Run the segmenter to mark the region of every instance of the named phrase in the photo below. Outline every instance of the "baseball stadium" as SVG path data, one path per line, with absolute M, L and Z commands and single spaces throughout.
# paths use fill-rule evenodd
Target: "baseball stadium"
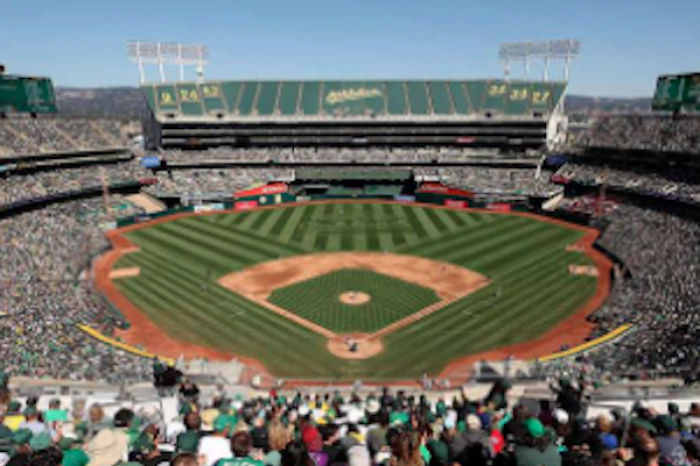
M 209 49 L 201 44 L 131 41 L 126 56 L 138 68 L 138 87 L 66 88 L 46 76 L 0 71 L 0 466 L 447 466 L 616 464 L 603 460 L 613 454 L 624 464 L 700 464 L 700 394 L 700 266 L 700 73 L 657 74 L 655 94 L 638 100 L 590 99 L 572 94 L 571 66 L 582 51 L 577 39 L 502 44 L 497 54 L 504 75 L 472 80 L 468 75 L 293 78 L 286 71 L 268 76 L 230 72 L 209 78 Z M 689 462 L 628 462 L 630 453 L 646 460 L 670 445 Z M 552 79 L 549 67 L 561 67 L 563 76 Z M 591 462 L 563 461 L 581 453 Z M 543 70 L 533 79 L 529 67 Z M 522 63 L 525 77 L 513 70 Z
M 92 224 L 77 246 L 58 254 L 75 278 L 58 287 L 83 309 L 65 323 L 80 341 L 107 347 L 140 365 L 152 359 L 232 366 L 235 380 L 293 386 L 364 383 L 409 385 L 428 379 L 456 385 L 478 377 L 484 364 L 501 373 L 514 364 L 526 373 L 622 344 L 636 332 L 635 318 L 610 319 L 611 293 L 632 275 L 623 255 L 606 247 L 600 237 L 612 228 L 606 214 L 618 208 L 624 193 L 618 186 L 592 186 L 571 177 L 572 156 L 554 153 L 572 138 L 564 108 L 566 81 L 484 80 L 202 81 L 141 85 L 143 116 L 138 127 L 105 120 L 61 120 L 50 78 L 3 76 L 6 142 L 6 180 L 69 176 L 45 196 L 8 202 L 1 214 L 10 221 L 42 215 L 42 210 L 84 204 L 73 221 L 76 230 Z M 37 294 L 56 292 L 62 265 L 43 273 Z M 607 150 L 580 142 L 578 159 L 594 164 Z M 673 94 L 674 83 L 661 76 L 658 96 Z M 22 291 L 9 286 L 7 302 L 22 301 Z M 128 134 L 139 135 L 141 148 L 123 146 Z M 35 154 L 13 154 L 31 143 L 38 136 Z M 91 187 L 84 178 L 94 165 Z M 672 105 L 658 97 L 658 105 Z

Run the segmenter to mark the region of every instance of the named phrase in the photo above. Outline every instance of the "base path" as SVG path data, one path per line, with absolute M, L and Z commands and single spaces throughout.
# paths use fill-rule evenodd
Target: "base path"
M 392 277 L 426 288 L 432 289 L 442 300 L 453 300 L 470 294 L 488 284 L 489 280 L 479 273 L 462 267 L 439 261 L 413 256 L 386 253 L 360 252 L 340 252 L 303 255 L 262 263 L 222 277 L 218 282 L 223 287 L 257 302 L 267 299 L 275 289 L 285 287 L 326 274 L 345 269 L 364 269 Z
M 124 268 L 114 269 L 110 271 L 109 276 L 110 279 L 117 279 L 122 278 L 135 277 L 140 275 L 140 267 L 130 267 L 128 268 Z

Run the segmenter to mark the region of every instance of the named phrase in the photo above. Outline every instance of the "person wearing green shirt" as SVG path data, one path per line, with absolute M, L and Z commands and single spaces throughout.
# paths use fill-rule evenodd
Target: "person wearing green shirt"
M 515 450 L 516 466 L 561 466 L 562 460 L 558 449 L 552 440 L 546 429 L 540 421 L 536 418 L 530 418 L 525 420 L 523 424 L 525 428 L 525 440 L 523 445 L 518 445 Z
M 231 438 L 231 450 L 233 454 L 233 458 L 225 458 L 218 461 L 215 466 L 265 466 L 264 462 L 255 454 L 256 458 L 251 457 L 253 446 L 252 438 L 248 432 L 238 432 Z

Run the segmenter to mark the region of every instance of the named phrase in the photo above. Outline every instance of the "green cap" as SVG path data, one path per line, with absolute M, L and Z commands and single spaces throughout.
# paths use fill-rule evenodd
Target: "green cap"
M 545 429 L 543 425 L 539 419 L 535 418 L 529 418 L 524 421 L 524 425 L 529 435 L 534 438 L 539 438 L 543 437 L 545 433 Z
M 636 417 L 631 420 L 631 424 L 636 427 L 643 429 L 650 433 L 657 434 L 657 429 L 652 423 L 645 419 L 640 417 Z
M 678 430 L 677 424 L 670 416 L 666 415 L 661 415 L 656 418 L 656 424 L 663 432 L 668 433 Z
M 76 438 L 68 437 L 64 437 L 58 442 L 57 446 L 58 446 L 60 450 L 65 451 L 71 449 L 75 444 L 79 443 L 77 439 Z
M 24 411 L 23 414 L 26 416 L 34 416 L 38 414 L 38 411 L 36 407 L 34 406 L 27 406 Z
M 89 463 L 90 459 L 84 451 L 76 449 L 71 449 L 63 453 L 62 466 L 85 466 Z
M 226 415 L 220 414 L 215 420 L 213 424 L 214 431 L 218 432 L 222 432 L 228 428 L 230 427 L 230 417 Z
M 8 413 L 13 414 L 19 413 L 19 412 L 21 408 L 21 403 L 17 401 L 11 401 L 8 405 Z
M 29 442 L 30 447 L 35 451 L 45 450 L 53 445 L 52 440 L 48 432 L 45 431 L 33 436 Z
M 680 408 L 678 404 L 673 402 L 669 402 L 671 403 L 668 403 L 668 412 L 671 414 L 677 414 L 680 412 Z
M 25 445 L 29 443 L 32 437 L 32 432 L 28 429 L 19 429 L 14 432 L 11 439 L 14 445 L 19 446 Z
M 408 414 L 404 412 L 395 411 L 390 414 L 390 423 L 393 424 L 406 424 L 408 423 L 410 419 Z
M 192 431 L 188 431 L 183 433 L 178 436 L 176 441 L 176 445 L 178 452 L 197 452 L 198 447 L 200 439 L 198 433 Z
M 440 464 L 448 464 L 449 460 L 449 448 L 445 442 L 439 441 L 429 441 L 428 446 L 434 456 L 439 460 Z

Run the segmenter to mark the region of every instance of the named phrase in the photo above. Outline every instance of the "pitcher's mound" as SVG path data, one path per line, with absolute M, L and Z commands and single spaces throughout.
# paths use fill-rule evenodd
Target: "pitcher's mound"
M 344 304 L 349 305 L 360 305 L 368 303 L 371 299 L 370 295 L 366 293 L 362 292 L 354 292 L 352 291 L 343 293 L 339 296 L 339 300 Z

